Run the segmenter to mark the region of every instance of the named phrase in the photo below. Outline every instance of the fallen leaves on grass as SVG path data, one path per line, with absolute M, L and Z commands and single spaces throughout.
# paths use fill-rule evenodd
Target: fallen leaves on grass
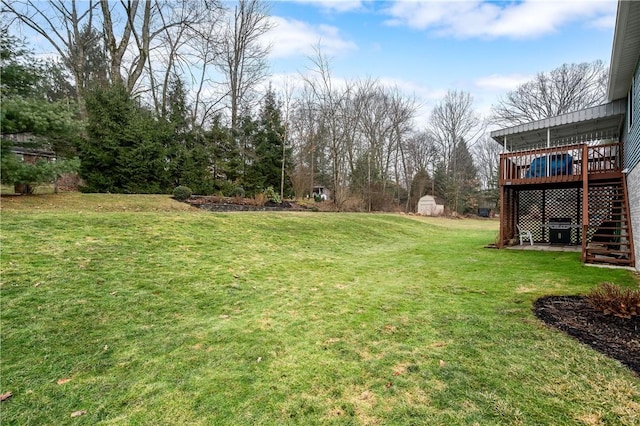
M 57 382 L 58 385 L 61 385 L 67 383 L 71 381 L 71 378 L 62 378 L 64 379 L 59 379 Z
M 6 392 L 1 395 L 0 396 L 0 401 L 4 401 L 8 399 L 13 395 L 12 392 L 8 391 L 9 392 Z
M 85 410 L 78 410 L 80 411 L 76 411 L 72 413 L 71 413 L 70 417 L 73 418 L 81 416 L 87 413 L 87 411 Z
M 443 360 L 439 360 L 439 366 L 442 368 L 446 366 L 446 362 Z
M 383 332 L 389 334 L 393 334 L 397 331 L 397 327 L 395 326 L 389 325 L 385 325 L 384 328 Z

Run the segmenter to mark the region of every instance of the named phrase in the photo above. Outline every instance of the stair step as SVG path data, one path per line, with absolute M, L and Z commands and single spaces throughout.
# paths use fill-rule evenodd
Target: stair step
M 629 254 L 629 251 L 622 251 L 604 250 L 598 251 L 600 250 L 587 250 L 587 255 L 596 256 L 609 256 L 613 257 L 618 258 L 622 257 L 627 258 Z
M 623 255 L 627 256 L 631 253 L 628 251 L 615 250 L 601 249 L 602 250 L 594 249 L 587 249 L 587 254 L 598 255 L 605 255 L 603 256 L 609 255 L 613 256 L 618 255 Z
M 626 182 L 624 176 L 607 176 L 600 180 L 588 181 L 588 214 L 593 222 L 587 225 L 587 231 L 582 238 L 588 238 L 589 244 L 585 249 L 585 262 L 594 263 L 632 266 L 635 262 L 632 255 L 633 243 L 629 237 L 631 232 L 628 213 L 628 206 Z M 595 219 L 604 217 L 608 219 L 599 219 L 599 224 Z
M 586 260 L 587 263 L 597 263 L 610 264 L 625 265 L 630 266 L 631 264 L 631 260 L 625 259 L 608 258 L 606 259 L 587 257 Z

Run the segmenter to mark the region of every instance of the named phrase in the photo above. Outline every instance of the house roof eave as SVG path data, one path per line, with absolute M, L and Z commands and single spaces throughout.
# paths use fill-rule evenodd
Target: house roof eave
M 607 96 L 609 101 L 625 98 L 627 94 L 632 80 L 633 74 L 640 58 L 640 2 L 632 1 L 625 1 L 619 0 L 618 5 L 613 44 L 610 65 L 610 71 L 607 90 Z
M 518 125 L 494 131 L 490 135 L 496 142 L 503 144 L 506 137 L 508 146 L 513 150 L 518 150 L 538 148 L 546 145 L 548 133 L 551 138 L 552 145 L 565 144 L 567 140 L 587 139 L 593 137 L 601 138 L 606 135 L 617 138 L 622 120 L 626 112 L 626 102 L 621 99 L 609 103 L 545 119 Z

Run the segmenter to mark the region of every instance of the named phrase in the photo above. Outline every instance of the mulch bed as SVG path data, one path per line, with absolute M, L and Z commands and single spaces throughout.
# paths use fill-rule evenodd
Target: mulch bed
M 184 202 L 198 208 L 210 211 L 221 212 L 244 211 L 304 211 L 305 209 L 294 203 L 284 201 L 280 203 L 276 203 L 268 200 L 264 205 L 256 206 L 252 199 L 240 198 L 209 196 L 192 196 Z
M 544 296 L 536 301 L 534 305 L 534 312 L 536 316 L 547 324 L 560 330 L 598 351 L 619 361 L 640 376 L 640 316 L 635 316 L 630 319 L 626 319 L 604 314 L 594 309 L 586 297 L 582 296 Z

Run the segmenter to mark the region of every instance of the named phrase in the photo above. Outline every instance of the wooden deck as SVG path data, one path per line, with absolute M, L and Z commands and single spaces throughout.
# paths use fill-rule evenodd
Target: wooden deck
M 534 242 L 541 243 L 545 246 L 552 241 L 549 223 L 556 221 L 568 222 L 573 230 L 569 233 L 554 233 L 554 240 L 567 240 L 582 250 L 582 261 L 590 263 L 601 263 L 634 266 L 634 248 L 629 217 L 629 209 L 625 178 L 622 172 L 622 147 L 620 143 L 585 143 L 500 154 L 500 235 L 498 244 L 500 248 L 507 246 L 517 237 L 517 228 L 528 230 L 534 234 Z
M 505 186 L 570 184 L 582 182 L 586 180 L 602 180 L 620 178 L 622 169 L 621 146 L 620 142 L 603 145 L 593 145 L 581 144 L 524 151 L 504 153 L 500 155 L 500 169 L 499 186 Z

